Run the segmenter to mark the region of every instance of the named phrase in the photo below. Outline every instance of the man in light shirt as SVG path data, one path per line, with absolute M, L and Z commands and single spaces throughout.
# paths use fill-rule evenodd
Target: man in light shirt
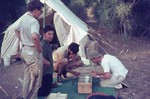
M 76 76 L 79 76 L 80 73 L 72 70 L 73 69 L 83 66 L 83 63 L 79 55 L 77 54 L 79 50 L 79 45 L 76 43 L 72 42 L 69 46 L 64 46 L 60 47 L 55 51 L 53 53 L 54 69 L 55 72 L 58 72 L 57 78 L 57 82 L 60 83 L 61 83 L 61 74 L 63 74 L 64 78 L 67 78 L 66 74 L 67 72 L 71 73 Z
M 16 34 L 19 40 L 22 42 L 23 46 L 21 54 L 23 59 L 24 65 L 24 71 L 23 88 L 23 92 L 22 90 L 23 95 L 23 99 L 37 99 L 37 96 L 38 90 L 41 85 L 42 76 L 43 66 L 42 48 L 40 44 L 40 42 L 39 35 L 40 37 L 39 31 L 40 27 L 37 19 L 42 13 L 43 4 L 38 0 L 32 0 L 28 5 L 28 11 L 21 19 L 18 26 L 15 31 Z
M 93 77 L 100 78 L 101 81 L 100 84 L 101 87 L 113 87 L 117 89 L 119 89 L 123 88 L 123 85 L 122 80 L 123 82 L 126 78 L 126 74 L 127 76 L 128 71 L 119 59 L 114 56 L 113 56 L 109 54 L 105 54 L 103 55 L 96 51 L 94 51 L 90 53 L 89 57 L 92 62 L 97 64 L 101 65 L 103 69 L 103 73 L 99 73 L 94 71 L 93 70 L 91 74 Z

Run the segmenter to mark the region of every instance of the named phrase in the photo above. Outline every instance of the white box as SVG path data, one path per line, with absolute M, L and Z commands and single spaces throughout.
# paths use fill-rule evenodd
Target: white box
M 47 99 L 68 99 L 68 95 L 63 93 L 59 93 L 61 92 L 57 93 L 52 93 L 48 95 Z

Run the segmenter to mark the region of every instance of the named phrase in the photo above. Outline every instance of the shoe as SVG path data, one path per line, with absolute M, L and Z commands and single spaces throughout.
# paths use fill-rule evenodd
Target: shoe
M 63 84 L 61 78 L 61 76 L 57 78 L 57 83 L 56 81 L 57 85 L 62 85 Z
M 57 74 L 57 84 L 59 83 L 63 83 L 62 82 L 61 74 Z
M 123 87 L 124 88 L 129 88 L 130 86 L 123 82 L 121 82 L 121 84 Z
M 122 89 L 123 88 L 122 84 L 119 84 L 115 86 L 115 89 Z
M 62 85 L 62 81 L 61 74 L 57 74 L 57 85 Z
M 57 82 L 57 85 L 62 85 L 64 83 L 60 82 Z

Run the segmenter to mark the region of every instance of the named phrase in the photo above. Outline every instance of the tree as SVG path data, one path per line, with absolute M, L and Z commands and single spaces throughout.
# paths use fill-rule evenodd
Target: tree
M 4 31 L 8 26 L 14 22 L 22 15 L 26 12 L 26 4 L 25 0 L 0 0 L 0 14 L 1 12 L 0 19 L 0 43 L 1 41 L 0 46 L 1 48 L 2 39 L 3 41 L 3 36 L 4 36 L 2 32 L 4 32 Z
M 105 29 L 109 31 L 111 33 L 117 33 L 125 36 L 126 37 L 135 35 L 138 36 L 144 35 L 148 35 L 148 34 L 150 30 L 149 22 L 150 12 L 150 0 L 65 0 L 61 0 L 67 2 L 67 6 L 69 6 L 73 12 L 77 15 L 84 21 L 87 21 L 84 19 L 92 19 L 96 20 L 99 24 L 99 28 Z

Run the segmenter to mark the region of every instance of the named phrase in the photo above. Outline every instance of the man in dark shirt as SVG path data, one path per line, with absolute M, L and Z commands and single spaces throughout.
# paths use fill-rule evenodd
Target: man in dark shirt
M 52 26 L 48 25 L 44 27 L 43 30 L 43 38 L 41 42 L 42 47 L 43 51 L 42 53 L 43 55 L 43 64 L 44 62 L 43 67 L 43 74 L 42 81 L 42 85 L 38 92 L 38 95 L 39 97 L 48 96 L 50 92 L 52 87 L 53 77 L 53 67 L 52 52 L 52 44 L 49 43 L 52 41 L 54 34 L 54 28 Z

